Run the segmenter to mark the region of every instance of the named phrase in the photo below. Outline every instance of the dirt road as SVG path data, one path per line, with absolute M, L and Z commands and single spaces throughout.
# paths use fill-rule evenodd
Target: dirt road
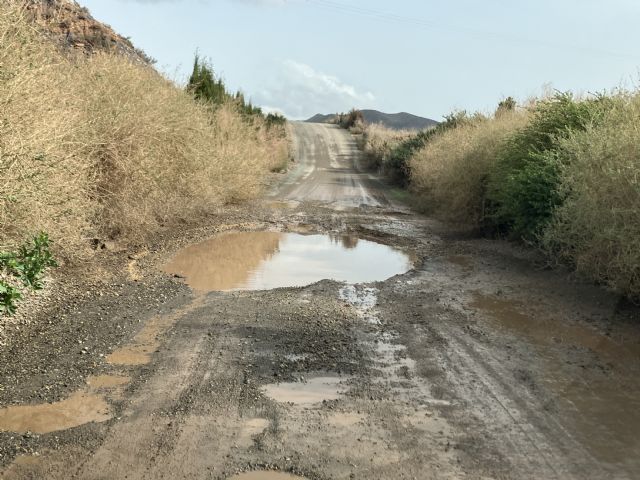
M 389 200 L 391 192 L 372 176 L 358 170 L 358 155 L 349 133 L 326 125 L 294 124 L 297 165 L 261 202 L 220 212 L 210 225 L 130 257 L 125 279 L 107 285 L 22 332 L 0 354 L 0 478 L 68 479 L 246 478 L 371 479 L 640 479 L 640 311 L 601 289 L 575 281 L 565 273 L 543 269 L 533 253 L 505 243 L 475 238 L 413 213 Z M 259 265 L 276 265 L 283 278 L 298 270 L 319 273 L 335 255 L 317 256 L 340 248 L 340 261 L 377 275 L 382 265 L 399 266 L 405 257 L 411 260 L 410 270 L 379 282 L 351 284 L 322 280 L 305 287 L 204 292 L 209 284 L 225 290 L 251 273 L 260 281 L 273 274 Z M 179 264 L 195 292 L 167 273 Z M 229 232 L 200 247 L 180 250 L 217 232 Z M 376 251 L 359 264 L 357 254 Z M 197 283 L 205 276 L 215 283 Z

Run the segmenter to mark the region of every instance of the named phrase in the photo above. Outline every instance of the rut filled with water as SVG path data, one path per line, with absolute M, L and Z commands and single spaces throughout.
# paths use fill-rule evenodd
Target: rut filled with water
M 184 277 L 187 284 L 199 291 L 266 290 L 281 287 L 294 287 L 308 285 L 324 279 L 328 279 L 350 283 L 362 283 L 383 280 L 409 270 L 412 266 L 409 257 L 403 253 L 388 246 L 353 236 L 305 235 L 294 233 L 264 232 L 234 232 L 222 234 L 203 242 L 188 247 L 179 252 L 163 269 L 168 273 Z

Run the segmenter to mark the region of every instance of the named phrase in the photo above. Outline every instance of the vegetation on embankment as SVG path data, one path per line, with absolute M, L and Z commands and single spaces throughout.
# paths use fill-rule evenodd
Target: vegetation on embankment
M 150 67 L 113 54 L 65 55 L 34 28 L 18 1 L 10 1 L 0 11 L 0 223 L 0 248 L 10 250 L 38 231 L 46 231 L 54 241 L 55 253 L 66 261 L 91 256 L 90 239 L 118 239 L 125 242 L 145 240 L 162 227 L 196 220 L 217 206 L 253 197 L 261 190 L 266 174 L 287 164 L 288 145 L 282 124 L 268 123 L 264 116 L 247 111 L 247 105 L 235 98 L 226 98 L 215 105 L 177 86 Z
M 616 92 L 611 94 L 580 98 L 567 94 L 558 94 L 518 107 L 512 99 L 504 100 L 493 115 L 455 113 L 435 128 L 415 134 L 388 131 L 378 126 L 369 126 L 364 132 L 364 150 L 375 164 L 397 182 L 411 189 L 420 208 L 443 219 L 468 225 L 490 234 L 524 241 L 542 249 L 550 259 L 571 266 L 580 274 L 611 287 L 632 298 L 640 298 L 640 92 Z

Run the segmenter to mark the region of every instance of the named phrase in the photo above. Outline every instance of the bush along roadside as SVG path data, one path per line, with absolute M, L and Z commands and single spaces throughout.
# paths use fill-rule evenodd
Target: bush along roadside
M 382 172 L 392 180 L 396 184 L 405 188 L 409 186 L 411 175 L 411 169 L 408 163 L 414 154 L 426 146 L 433 138 L 446 131 L 468 122 L 470 118 L 465 110 L 448 114 L 443 121 L 433 128 L 421 131 L 403 141 L 393 148 L 388 156 L 382 163 L 381 168 Z
M 487 207 L 486 227 L 516 239 L 536 240 L 551 218 L 556 208 L 564 202 L 559 188 L 560 173 L 568 158 L 562 154 L 559 147 L 562 139 L 574 132 L 583 131 L 590 125 L 598 125 L 615 100 L 611 97 L 601 96 L 577 101 L 570 93 L 559 93 L 551 98 L 536 102 L 530 122 L 507 140 L 495 160 L 495 165 L 489 176 L 487 192 Z
M 17 251 L 0 251 L 0 315 L 12 315 L 16 310 L 18 301 L 22 298 L 22 288 L 34 290 L 39 290 L 43 288 L 42 279 L 48 268 L 57 266 L 50 249 L 51 241 L 46 233 L 42 232 L 33 237 L 32 241 L 20 246 Z
M 512 98 L 502 101 L 493 115 L 455 113 L 436 128 L 398 139 L 377 127 L 369 127 L 365 134 L 365 152 L 374 157 L 372 163 L 396 183 L 409 188 L 414 195 L 414 203 L 423 211 L 440 218 L 473 228 L 485 234 L 523 242 L 545 253 L 550 263 L 566 265 L 585 278 L 607 286 L 633 300 L 640 300 L 640 147 L 640 90 L 615 92 L 580 97 L 560 92 L 544 98 L 531 100 L 520 108 Z

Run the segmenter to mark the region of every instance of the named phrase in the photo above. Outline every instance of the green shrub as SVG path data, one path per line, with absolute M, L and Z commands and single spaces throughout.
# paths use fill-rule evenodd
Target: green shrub
M 558 142 L 558 155 L 565 159 L 558 173 L 558 194 L 564 202 L 556 208 L 552 219 L 543 233 L 542 243 L 550 257 L 572 266 L 580 273 L 587 277 L 610 286 L 616 290 L 640 301 L 640 128 L 640 94 L 618 94 L 610 99 L 612 107 L 598 122 L 587 125 L 584 130 L 573 132 Z
M 251 101 L 246 101 L 244 94 L 240 90 L 234 94 L 229 92 L 223 80 L 217 77 L 210 63 L 201 59 L 196 55 L 192 72 L 187 85 L 187 90 L 197 99 L 208 103 L 215 107 L 218 107 L 230 103 L 235 105 L 239 113 L 246 117 L 250 118 L 255 116 L 264 118 L 264 114 L 261 108 L 253 105 Z
M 516 238 L 535 239 L 550 219 L 554 209 L 562 203 L 562 198 L 558 190 L 560 169 L 565 160 L 558 152 L 558 143 L 572 132 L 584 130 L 587 126 L 598 122 L 611 104 L 610 97 L 600 96 L 585 100 L 577 100 L 569 93 L 559 93 L 553 97 L 536 103 L 533 108 L 531 122 L 506 141 L 505 145 L 498 154 L 496 166 L 489 179 L 487 195 L 489 211 L 487 226 L 497 232 L 509 235 Z
M 232 97 L 227 91 L 226 87 L 222 79 L 216 78 L 215 74 L 212 68 L 207 62 L 202 60 L 196 55 L 194 62 L 193 70 L 186 89 L 197 99 L 209 102 L 215 105 L 221 105 L 229 101 Z
M 278 127 L 282 127 L 286 125 L 287 119 L 282 115 L 275 113 L 269 113 L 265 118 L 265 123 L 267 128 Z

